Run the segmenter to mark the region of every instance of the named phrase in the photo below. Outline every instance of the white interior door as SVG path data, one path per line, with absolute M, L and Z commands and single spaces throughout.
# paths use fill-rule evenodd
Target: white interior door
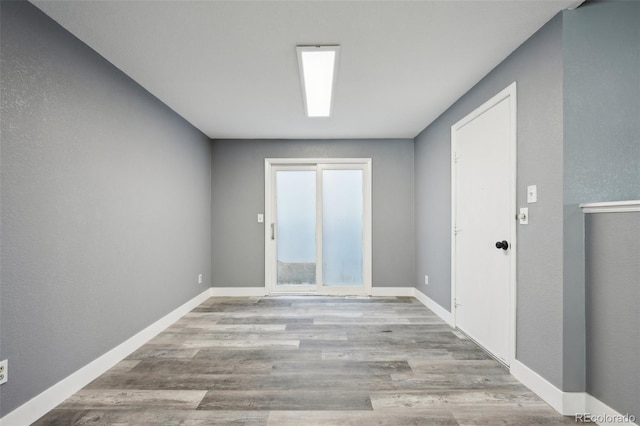
M 454 285 L 453 302 L 456 326 L 494 355 L 508 365 L 513 355 L 514 347 L 515 256 L 515 85 L 502 92 L 452 128 L 453 158 L 453 268 Z
M 323 159 L 321 164 L 299 159 L 295 160 L 267 160 L 267 212 L 265 276 L 269 293 L 370 294 L 371 288 L 371 213 L 370 160 L 355 162 Z

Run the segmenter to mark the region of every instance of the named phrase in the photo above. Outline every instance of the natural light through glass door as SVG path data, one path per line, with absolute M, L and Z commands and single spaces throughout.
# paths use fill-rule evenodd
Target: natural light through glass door
M 323 264 L 322 283 L 326 286 L 362 286 L 363 280 L 363 170 L 322 170 L 322 258 Z
M 267 221 L 265 228 L 265 281 L 268 294 L 289 294 L 371 295 L 371 159 L 265 159 L 265 209 Z
M 276 172 L 277 238 L 277 285 L 316 285 L 316 170 L 280 170 Z

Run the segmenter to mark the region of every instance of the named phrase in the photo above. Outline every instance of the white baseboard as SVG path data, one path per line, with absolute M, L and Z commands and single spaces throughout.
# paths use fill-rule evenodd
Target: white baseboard
M 606 425 L 621 424 L 620 419 L 626 419 L 624 424 L 637 425 L 637 423 L 630 422 L 627 417 L 613 409 L 586 392 L 564 392 L 518 360 L 513 360 L 510 367 L 510 371 L 513 376 L 535 393 L 559 413 L 566 416 L 589 413 L 593 416 L 599 416 L 598 420 L 603 419 L 604 421 L 598 421 L 598 425 Z M 453 315 L 415 287 L 413 296 L 451 326 L 454 327 Z
M 31 424 L 112 367 L 200 304 L 211 296 L 211 288 L 200 294 L 117 346 L 98 358 L 86 365 L 6 415 L 0 421 L 0 426 L 22 426 Z
M 585 412 L 586 402 L 585 402 L 587 394 L 586 392 L 563 392 L 558 389 L 558 391 L 562 393 L 562 410 L 560 411 L 563 415 L 572 416 Z
M 510 368 L 510 373 L 523 384 L 535 393 L 557 411 L 561 414 L 566 415 L 576 414 L 574 413 L 564 413 L 564 393 L 550 382 L 528 367 L 516 359 L 511 361 Z
M 596 422 L 600 425 L 627 424 L 631 425 L 636 424 L 629 421 L 625 422 L 619 421 L 625 417 L 590 394 L 583 392 L 564 392 L 522 363 L 517 360 L 511 362 L 510 371 L 513 376 L 530 389 L 559 413 L 566 416 L 572 416 L 589 413 L 594 420 L 599 420 L 596 416 L 605 420 Z
M 23 426 L 34 422 L 119 362 L 210 297 L 239 296 L 264 296 L 266 292 L 264 287 L 213 287 L 203 292 L 111 350 L 51 387 L 0 419 L 0 426 Z M 510 367 L 511 374 L 561 414 L 572 416 L 579 413 L 589 413 L 593 416 L 600 416 L 603 420 L 598 425 L 620 424 L 620 419 L 625 417 L 593 396 L 582 392 L 563 392 L 537 373 L 517 360 L 513 360 Z M 372 296 L 413 296 L 453 327 L 453 315 L 420 291 L 411 287 L 372 287 Z M 638 425 L 628 421 L 624 424 Z
M 453 327 L 454 325 L 453 317 L 452 313 L 448 311 L 416 288 L 414 288 L 414 297 L 437 315 L 448 324 Z
M 255 296 L 264 296 L 268 294 L 264 287 L 211 287 L 212 296 L 219 297 L 232 297 Z M 404 296 L 409 297 L 414 297 L 414 287 L 372 287 L 372 296 L 391 296 L 400 297 Z
M 390 297 L 414 297 L 414 287 L 372 287 L 371 292 L 371 296 Z
M 211 296 L 220 297 L 241 297 L 264 296 L 267 294 L 265 287 L 211 287 Z
M 638 425 L 640 419 L 635 418 L 635 423 L 628 417 L 618 412 L 593 396 L 589 394 L 585 394 L 585 408 L 584 412 L 591 414 L 592 418 L 598 420 L 598 425 L 618 425 L 622 424 L 631 425 Z

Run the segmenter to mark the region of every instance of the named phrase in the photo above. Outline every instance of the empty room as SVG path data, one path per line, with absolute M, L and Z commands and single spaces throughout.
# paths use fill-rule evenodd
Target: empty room
M 612 0 L 313 0 L 176 0 L 150 1 L 0 0 L 0 425 L 472 425 L 639 424 L 640 411 L 640 1 Z

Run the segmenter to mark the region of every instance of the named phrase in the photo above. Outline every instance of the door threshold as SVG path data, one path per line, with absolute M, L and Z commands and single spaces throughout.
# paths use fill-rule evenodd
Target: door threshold
M 316 296 L 321 295 L 317 293 L 303 292 L 279 292 L 277 293 L 271 293 L 266 296 Z
M 365 299 L 373 296 L 366 294 L 336 294 L 328 293 L 306 292 L 278 292 L 276 293 L 271 293 L 266 296 L 299 296 L 303 297 L 308 296 L 336 297 L 344 298 L 349 299 Z
M 509 372 L 510 364 L 507 360 L 503 359 L 490 351 L 484 346 L 458 327 L 455 327 L 454 335 L 457 332 L 464 336 L 464 338 L 471 341 L 475 344 L 487 355 L 497 362 Z

